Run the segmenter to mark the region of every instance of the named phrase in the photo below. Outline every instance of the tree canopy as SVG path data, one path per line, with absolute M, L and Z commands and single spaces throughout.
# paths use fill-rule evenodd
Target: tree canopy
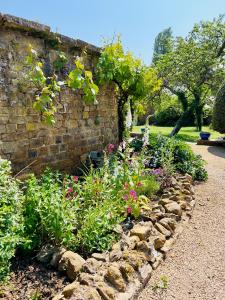
M 179 131 L 185 118 L 191 111 L 195 112 L 197 126 L 199 130 L 201 130 L 203 109 L 207 98 L 215 93 L 218 89 L 225 72 L 224 66 L 225 44 L 225 26 L 222 15 L 211 22 L 202 22 L 194 26 L 192 30 L 185 39 L 180 37 L 174 40 L 172 50 L 163 55 L 156 61 L 155 65 L 158 71 L 159 75 L 163 82 L 163 87 L 173 93 L 177 95 L 183 107 L 184 113 L 178 121 L 178 125 L 172 133 L 172 135 Z
M 99 84 L 103 84 L 109 82 L 113 82 L 116 84 L 118 91 L 118 112 L 119 122 L 120 140 L 122 140 L 122 135 L 125 129 L 125 124 L 126 106 L 129 100 L 133 108 L 139 103 L 148 99 L 156 92 L 160 89 L 161 82 L 158 78 L 156 70 L 153 68 L 145 66 L 141 60 L 134 57 L 130 51 L 124 52 L 120 38 L 117 38 L 116 42 L 105 45 L 102 52 L 97 65 L 97 72 L 96 72 Z
M 166 29 L 159 33 L 155 39 L 154 46 L 153 59 L 153 63 L 156 63 L 159 58 L 163 55 L 167 53 L 172 51 L 173 44 L 172 31 L 170 27 Z
M 219 91 L 216 98 L 213 111 L 213 122 L 212 120 L 213 129 L 220 132 L 221 133 L 225 133 L 225 82 L 224 84 L 220 90 Z

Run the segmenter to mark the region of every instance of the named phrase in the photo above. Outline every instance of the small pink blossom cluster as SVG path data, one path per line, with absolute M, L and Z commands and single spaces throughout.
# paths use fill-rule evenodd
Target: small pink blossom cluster
M 110 145 L 109 143 L 107 147 L 108 153 L 113 153 L 115 149 L 115 145 L 110 143 Z
M 78 194 L 76 191 L 75 192 L 73 187 L 68 187 L 66 191 L 66 197 L 68 198 L 72 198 L 77 196 Z M 72 178 L 75 184 L 76 183 L 79 181 L 79 177 L 77 176 L 73 176 Z M 65 180 L 64 178 L 64 184 L 68 183 L 67 182 L 66 178 Z
M 126 192 L 123 196 L 123 198 L 126 202 L 128 206 L 127 207 L 127 214 L 131 214 L 132 212 L 132 203 L 133 205 L 134 201 L 138 201 L 138 197 L 137 193 L 133 188 L 132 190 L 129 183 L 125 183 L 124 186 L 124 190 L 125 188 Z M 141 182 L 138 182 L 136 185 L 137 187 L 142 185 Z

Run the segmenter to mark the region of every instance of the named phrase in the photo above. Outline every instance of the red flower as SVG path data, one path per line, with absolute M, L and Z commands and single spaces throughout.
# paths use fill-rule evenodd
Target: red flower
M 130 195 L 133 199 L 137 199 L 137 195 L 136 191 L 132 190 L 130 191 Z
M 69 194 L 73 192 L 73 188 L 71 186 L 69 189 L 68 187 L 67 194 Z
M 132 208 L 131 207 L 127 207 L 127 213 L 130 214 L 132 213 Z
M 109 144 L 107 148 L 109 153 L 112 153 L 114 150 L 115 149 L 115 145 L 113 144 Z
M 73 179 L 75 182 L 78 182 L 79 178 L 78 176 L 74 176 Z

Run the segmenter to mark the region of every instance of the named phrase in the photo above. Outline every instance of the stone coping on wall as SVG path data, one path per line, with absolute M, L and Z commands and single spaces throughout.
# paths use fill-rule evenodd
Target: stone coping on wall
M 92 53 L 97 55 L 100 54 L 101 48 L 88 43 L 79 39 L 75 39 L 65 36 L 61 34 L 52 32 L 50 27 L 39 23 L 22 18 L 14 16 L 8 14 L 4 14 L 0 13 L 0 27 L 4 29 L 16 30 L 18 31 L 25 32 L 29 35 L 40 37 L 57 44 L 59 48 L 63 48 L 65 46 L 70 48 L 85 49 L 87 52 Z

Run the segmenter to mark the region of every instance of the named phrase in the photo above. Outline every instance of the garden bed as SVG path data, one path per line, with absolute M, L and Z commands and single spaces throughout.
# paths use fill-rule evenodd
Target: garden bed
M 10 259 L 13 266 L 12 288 L 6 284 L 4 289 L 8 298 L 12 295 L 17 299 L 44 299 L 62 290 L 54 299 L 93 299 L 131 299 L 145 284 L 151 275 L 152 269 L 156 268 L 171 246 L 180 230 L 180 224 L 189 218 L 194 202 L 192 180 L 206 180 L 207 176 L 202 159 L 193 154 L 189 146 L 181 142 L 160 137 L 149 137 L 149 143 L 144 145 L 142 140 L 133 140 L 130 144 L 122 143 L 117 151 L 114 145 L 109 144 L 105 157 L 103 167 L 97 170 L 91 169 L 82 177 L 64 175 L 48 170 L 38 179 L 33 174 L 23 185 L 10 176 L 10 167 L 8 161 L 1 161 L 0 168 L 2 184 L 2 216 L 4 223 L 1 239 L 0 274 L 3 279 L 9 271 Z M 43 267 L 35 262 L 31 266 L 27 258 L 33 254 L 48 268 L 43 273 L 43 278 L 38 276 Z M 15 260 L 11 260 L 17 248 L 20 254 L 17 258 L 21 267 L 27 261 L 27 267 L 15 268 Z M 60 272 L 69 279 L 61 278 L 56 271 Z M 68 279 L 73 283 L 64 287 Z M 40 290 L 34 291 L 38 285 Z M 33 290 L 36 294 L 30 295 Z

